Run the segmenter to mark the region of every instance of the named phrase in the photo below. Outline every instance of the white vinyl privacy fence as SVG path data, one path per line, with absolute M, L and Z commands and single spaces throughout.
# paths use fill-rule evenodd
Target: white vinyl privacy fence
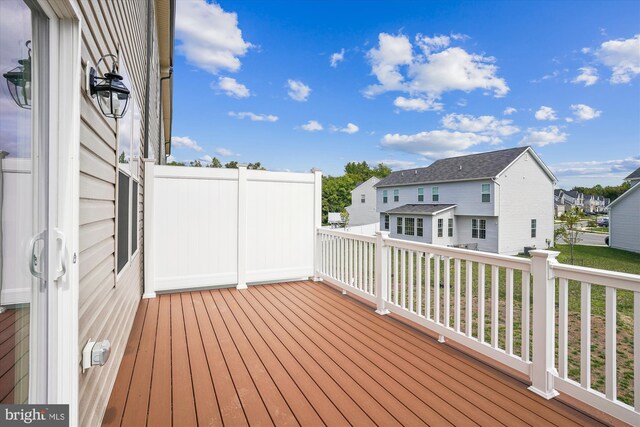
M 195 288 L 233 285 L 242 288 L 248 283 L 269 282 L 313 276 L 316 230 L 321 220 L 321 172 L 305 173 L 292 173 L 250 170 L 245 167 L 234 169 L 194 168 L 153 165 L 150 161 L 145 168 L 145 297 L 153 297 L 157 291 L 176 291 Z

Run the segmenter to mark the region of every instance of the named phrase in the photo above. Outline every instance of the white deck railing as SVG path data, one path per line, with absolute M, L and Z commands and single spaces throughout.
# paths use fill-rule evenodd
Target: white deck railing
M 446 247 L 389 238 L 388 233 L 380 232 L 374 238 L 335 230 L 318 229 L 315 268 L 316 276 L 375 304 L 379 315 L 392 312 L 426 327 L 440 335 L 440 340 L 450 339 L 529 376 L 532 391 L 546 398 L 554 398 L 561 391 L 633 425 L 640 425 L 640 296 L 640 276 L 566 265 L 556 262 L 558 252 L 535 250 L 530 259 Z M 633 339 L 634 407 L 617 399 L 616 344 L 616 289 L 634 292 Z M 606 343 L 605 394 L 590 385 L 591 368 L 590 284 L 606 286 Z M 581 282 L 581 340 L 581 382 L 568 378 L 568 288 L 570 280 Z M 555 302 L 556 290 L 559 294 L 557 314 Z M 558 353 L 558 364 L 556 369 L 555 357 L 556 349 Z M 558 329 L 557 346 L 555 334 L 556 325 Z

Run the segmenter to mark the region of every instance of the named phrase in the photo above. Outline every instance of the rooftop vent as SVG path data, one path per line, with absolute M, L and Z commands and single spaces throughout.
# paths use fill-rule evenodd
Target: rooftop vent
M 414 170 L 414 174 L 417 175 L 417 170 Z
M 462 166 L 460 163 L 459 168 L 460 172 L 462 170 Z
M 404 176 L 404 172 L 401 172 L 401 176 Z

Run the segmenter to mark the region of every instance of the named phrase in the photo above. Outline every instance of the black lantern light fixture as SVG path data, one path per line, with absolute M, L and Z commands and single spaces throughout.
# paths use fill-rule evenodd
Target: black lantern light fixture
M 130 90 L 122 83 L 123 77 L 118 72 L 118 61 L 115 55 L 109 54 L 102 57 L 95 68 L 91 67 L 89 73 L 89 83 L 91 96 L 97 98 L 98 104 L 103 114 L 107 117 L 116 119 L 121 118 L 125 115 L 130 96 Z M 103 60 L 108 57 L 113 58 L 113 63 L 110 72 L 105 73 L 103 76 L 99 76 L 96 69 Z
M 2 75 L 6 79 L 9 92 L 15 103 L 20 107 L 26 109 L 31 109 L 31 104 L 32 100 L 31 93 L 31 41 L 27 41 L 25 44 L 28 50 L 28 58 L 24 59 L 18 60 L 19 65 L 11 70 Z

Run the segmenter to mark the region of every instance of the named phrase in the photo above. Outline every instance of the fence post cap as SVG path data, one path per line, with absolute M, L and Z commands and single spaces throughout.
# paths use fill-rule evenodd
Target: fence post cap
M 238 163 L 237 166 L 240 170 L 240 168 L 245 168 L 245 170 L 248 166 L 248 164 L 246 163 Z
M 532 257 L 541 257 L 551 259 L 555 259 L 562 252 L 556 251 L 545 250 L 541 250 L 535 249 L 537 250 L 530 250 L 529 253 Z

